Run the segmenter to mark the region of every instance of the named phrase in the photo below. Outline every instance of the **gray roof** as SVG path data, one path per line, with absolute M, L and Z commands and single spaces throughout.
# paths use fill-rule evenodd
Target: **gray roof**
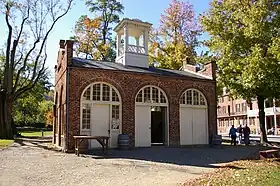
M 74 57 L 72 60 L 72 66 L 74 67 L 91 68 L 95 69 L 112 70 L 122 71 L 140 73 L 156 75 L 168 76 L 179 77 L 189 77 L 202 79 L 211 80 L 212 78 L 194 72 L 186 71 L 175 70 L 158 68 L 150 66 L 149 68 L 140 67 L 132 66 L 126 66 L 119 63 L 103 61 L 94 61 L 89 59 L 77 58 Z

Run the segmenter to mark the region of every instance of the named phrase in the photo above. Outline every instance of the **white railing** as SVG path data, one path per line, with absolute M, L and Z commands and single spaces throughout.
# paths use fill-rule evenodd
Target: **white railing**
M 278 107 L 273 108 L 275 107 L 268 107 L 270 108 L 266 108 L 264 109 L 265 113 L 266 116 L 270 115 L 274 115 L 274 113 L 278 115 L 280 114 L 280 108 Z M 247 115 L 251 117 L 255 117 L 258 116 L 259 112 L 259 110 L 257 109 L 253 109 L 255 110 L 248 110 Z
M 128 47 L 127 51 L 133 53 L 141 54 L 145 54 L 146 52 L 144 47 L 140 46 L 132 45 L 128 45 Z M 124 54 L 124 47 L 123 45 L 118 49 L 118 53 L 119 55 L 117 56 L 122 56 L 120 55 Z
M 137 53 L 141 54 L 145 54 L 145 48 L 141 46 L 132 45 L 128 45 L 128 52 Z

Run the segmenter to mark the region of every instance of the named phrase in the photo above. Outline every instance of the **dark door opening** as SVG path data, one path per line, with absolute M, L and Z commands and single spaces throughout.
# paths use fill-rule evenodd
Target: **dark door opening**
M 165 131 L 166 121 L 165 116 L 166 111 L 165 107 L 152 107 L 151 112 L 151 141 L 152 145 L 164 145 L 165 143 Z

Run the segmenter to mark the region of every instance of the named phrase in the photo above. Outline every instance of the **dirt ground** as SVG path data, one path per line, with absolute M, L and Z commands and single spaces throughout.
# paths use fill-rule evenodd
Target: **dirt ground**
M 176 148 L 157 147 L 147 148 L 142 148 L 126 151 L 110 150 L 109 155 L 105 158 L 97 154 L 87 155 L 79 157 L 73 154 L 68 154 L 44 149 L 42 145 L 37 145 L 40 143 L 33 143 L 26 141 L 14 144 L 8 148 L 0 150 L 0 186 L 43 185 L 93 185 L 98 186 L 115 185 L 113 186 L 124 185 L 180 185 L 191 179 L 196 178 L 204 173 L 213 171 L 217 163 L 222 163 L 232 161 L 250 155 L 256 150 L 255 148 L 233 147 L 214 148 L 202 147 Z

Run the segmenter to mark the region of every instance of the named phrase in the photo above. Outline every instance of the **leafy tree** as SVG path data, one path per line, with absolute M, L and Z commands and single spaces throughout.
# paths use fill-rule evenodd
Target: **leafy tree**
M 169 6 L 164 12 L 161 16 L 159 28 L 155 29 L 151 32 L 150 43 L 150 61 L 155 61 L 159 63 L 161 67 L 165 68 L 178 69 L 182 66 L 182 62 L 189 58 L 189 62 L 194 65 L 195 59 L 196 54 L 194 49 L 198 44 L 197 38 L 201 31 L 195 18 L 193 7 L 190 3 L 178 0 L 173 0 Z
M 76 23 L 74 31 L 75 36 L 71 38 L 76 41 L 75 43 L 74 52 L 75 50 L 77 56 L 85 55 L 86 59 L 90 58 L 96 60 L 101 59 L 101 55 L 103 55 L 103 51 L 102 46 L 104 45 L 100 45 L 99 40 L 100 42 L 101 35 L 99 31 L 100 29 L 100 23 L 99 19 L 90 19 L 88 16 L 84 15 L 79 18 L 79 19 Z
M 46 51 L 46 43 L 49 35 L 57 22 L 69 12 L 73 0 L 54 0 L 0 0 L 0 6 L 1 10 L 4 15 L 6 24 L 8 29 L 8 33 L 6 43 L 4 71 L 2 86 L 0 93 L 0 138 L 13 138 L 12 123 L 12 106 L 15 100 L 16 100 L 26 92 L 34 88 L 38 81 L 43 80 L 46 75 L 45 63 L 47 58 Z
M 51 108 L 46 108 L 46 103 L 44 102 L 48 102 L 52 103 L 54 101 L 50 100 L 47 100 L 47 94 L 49 91 L 48 84 L 50 84 L 46 81 L 39 81 L 34 87 L 34 88 L 24 93 L 15 101 L 14 100 L 13 111 L 13 118 L 15 123 L 18 124 L 24 124 L 24 125 L 32 123 L 45 123 L 46 121 L 45 115 Z
M 74 35 L 72 39 L 76 40 L 74 48 L 78 56 L 84 55 L 86 58 L 90 58 L 96 60 L 110 61 L 114 61 L 116 56 L 115 50 L 116 46 L 114 39 L 112 37 L 112 25 L 120 21 L 119 15 L 123 14 L 124 7 L 121 3 L 116 0 L 86 0 L 86 4 L 89 8 L 89 11 L 95 13 L 94 18 L 90 18 L 86 15 L 81 16 L 76 23 L 74 31 Z
M 202 16 L 201 20 L 204 30 L 208 32 L 211 38 L 208 44 L 211 50 L 219 56 L 217 62 L 219 70 L 219 78 L 230 91 L 234 95 L 240 96 L 248 100 L 252 98 L 257 98 L 259 110 L 259 119 L 262 139 L 262 143 L 267 142 L 265 126 L 264 99 L 271 97 L 279 97 L 280 93 L 280 59 L 279 55 L 280 45 L 279 43 L 280 39 L 280 7 L 269 0 L 260 0 L 256 1 L 248 0 L 222 0 L 214 0 L 211 4 L 210 10 Z

